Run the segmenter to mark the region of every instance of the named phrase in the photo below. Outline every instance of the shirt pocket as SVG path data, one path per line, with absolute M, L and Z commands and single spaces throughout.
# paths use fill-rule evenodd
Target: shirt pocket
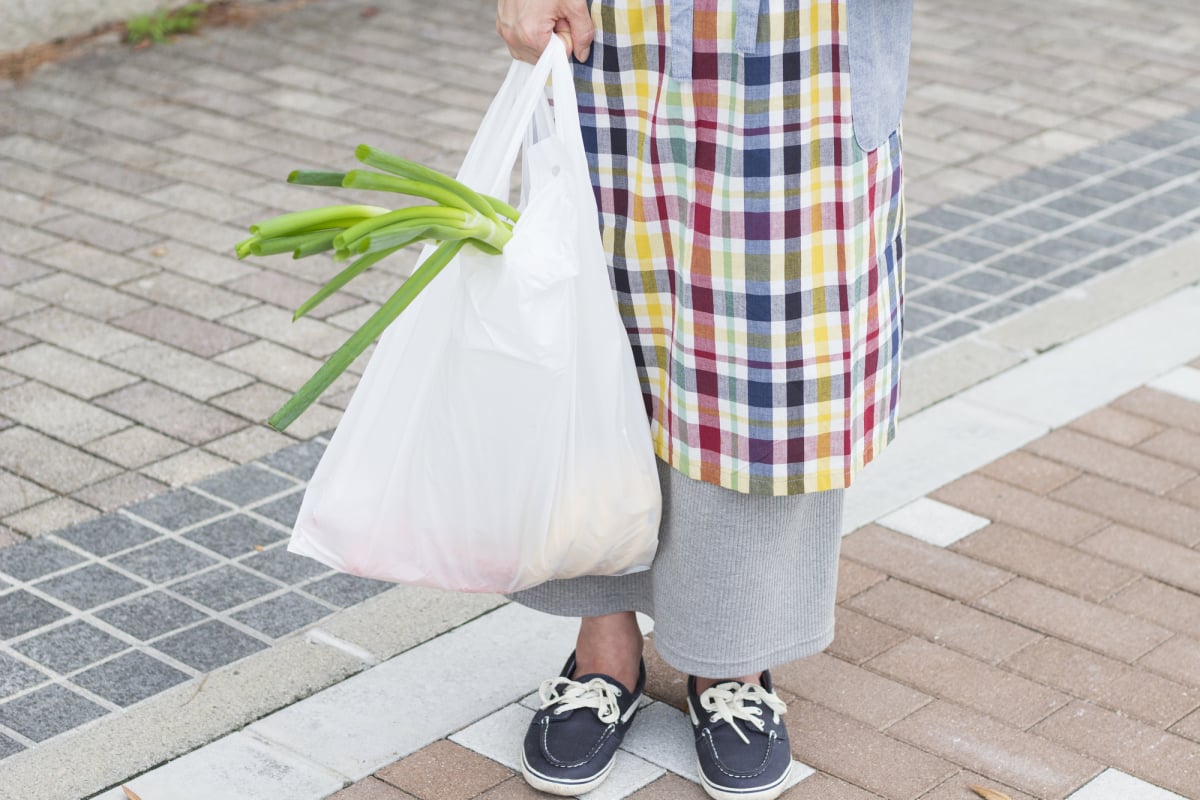
M 879 147 L 899 125 L 907 87 L 912 25 L 913 0 L 846 0 L 850 73 L 851 115 L 855 138 L 861 148 L 869 152 Z

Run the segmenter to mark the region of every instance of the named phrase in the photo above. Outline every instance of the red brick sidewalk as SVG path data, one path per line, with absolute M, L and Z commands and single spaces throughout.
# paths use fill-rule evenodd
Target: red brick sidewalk
M 794 757 L 818 770 L 784 795 L 785 800 L 968 800 L 972 783 L 1005 793 L 1013 800 L 1125 797 L 1087 783 L 1109 767 L 1188 798 L 1200 797 L 1200 517 L 1200 402 L 1143 387 L 934 492 L 930 498 L 992 521 L 945 549 L 872 523 L 844 539 L 836 640 L 826 653 L 779 667 L 773 676 L 787 702 Z M 441 740 L 335 795 L 336 800 L 507 800 L 541 797 L 508 768 L 448 740 Z M 635 800 L 685 800 L 705 797 L 697 785 L 670 773 L 631 795 Z M 651 654 L 648 695 L 675 705 L 683 701 L 683 677 Z

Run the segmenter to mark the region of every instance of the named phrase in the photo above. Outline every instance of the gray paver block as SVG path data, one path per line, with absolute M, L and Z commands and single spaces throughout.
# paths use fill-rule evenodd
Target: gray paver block
M 96 616 L 116 628 L 142 641 L 147 641 L 200 621 L 206 617 L 204 613 L 162 592 L 152 592 L 109 607 L 96 612 Z
M 1056 232 L 1075 221 L 1070 217 L 1046 210 L 1030 208 L 1006 218 L 1006 221 L 1044 232 Z
M 36 742 L 40 742 L 106 714 L 106 709 L 59 685 L 52 685 L 0 704 L 0 723 Z
M 313 559 L 286 551 L 286 545 L 278 545 L 240 560 L 241 564 L 285 583 L 294 584 L 313 578 L 331 571 L 329 567 Z
M 111 601 L 145 588 L 144 584 L 128 578 L 101 564 L 89 564 L 58 576 L 46 579 L 34 585 L 38 589 L 80 609 L 88 609 Z
M 933 279 L 943 279 L 968 269 L 969 265 L 931 252 L 927 250 L 922 250 L 910 254 L 906 267 L 906 272 L 922 277 Z
M 331 609 L 294 593 L 289 593 L 265 601 L 233 614 L 235 619 L 273 638 L 278 638 L 304 627 L 332 613 Z
M 984 227 L 975 229 L 971 233 L 972 237 L 1007 247 L 1014 247 L 1023 244 L 1031 239 L 1036 234 L 1028 229 L 997 221 Z
M 214 619 L 197 626 L 165 638 L 154 643 L 154 647 L 169 656 L 199 671 L 208 672 L 268 647 L 265 643 Z
M 1054 295 L 1055 292 L 1043 286 L 1035 285 L 1007 298 L 1009 301 L 1023 305 L 1029 306 L 1037 303 Z
M 985 298 L 946 287 L 931 287 L 911 294 L 911 300 L 924 306 L 943 311 L 953 313 L 962 312 L 986 302 Z
M 295 481 L 285 478 L 253 464 L 248 464 L 214 476 L 197 484 L 198 488 L 236 504 L 243 506 L 281 492 L 296 485 Z
M 231 517 L 227 517 L 184 534 L 184 538 L 229 558 L 233 558 L 252 551 L 258 546 L 264 547 L 286 537 L 286 533 L 243 514 L 239 514 Z
M 914 217 L 913 223 L 931 226 L 945 231 L 954 232 L 966 227 L 979 221 L 979 217 L 973 214 L 947 207 L 942 206 L 930 210 Z
M 26 749 L 21 744 L 6 736 L 0 734 L 0 760 Z
M 337 573 L 301 586 L 302 590 L 331 604 L 342 608 L 359 603 L 394 586 L 392 583 L 359 577 L 343 573 Z
M 29 658 L 62 674 L 72 672 L 128 648 L 126 643 L 81 620 L 74 620 L 56 628 L 22 640 L 12 645 L 13 649 Z
M 1022 202 L 1014 198 L 998 196 L 987 193 L 983 193 L 971 197 L 961 198 L 951 201 L 950 205 L 955 208 L 976 213 L 988 217 L 992 217 L 1009 210 Z
M 226 565 L 170 585 L 172 591 L 189 598 L 209 608 L 219 611 L 227 610 L 274 591 L 279 588 L 278 584 L 231 565 Z
M 277 522 L 291 529 L 295 524 L 305 491 L 301 490 L 249 509 L 255 513 Z
M 963 320 L 953 320 L 923 333 L 923 335 L 941 342 L 947 342 L 973 333 L 979 329 L 979 325 Z
M 308 441 L 284 449 L 260 460 L 265 464 L 302 480 L 310 479 L 325 449 L 325 445 L 316 441 Z
M 127 509 L 132 514 L 171 530 L 179 530 L 229 511 L 228 507 L 213 501 L 185 488 L 152 498 Z
M 48 574 L 82 562 L 83 557 L 51 541 L 43 539 L 35 539 L 6 548 L 0 549 L 0 571 L 20 581 L 30 581 Z
M 49 676 L 4 653 L 0 653 L 0 699 L 49 680 Z
M 151 582 L 160 584 L 201 570 L 217 562 L 214 558 L 174 539 L 163 539 L 111 559 L 113 563 Z
M 68 616 L 66 611 L 24 590 L 17 590 L 0 596 L 0 639 L 8 640 Z
M 1080 218 L 1089 217 L 1099 213 L 1108 207 L 1108 203 L 1086 197 L 1076 193 L 1072 193 L 1043 204 L 1045 208 L 1074 217 Z
M 113 513 L 71 527 L 55 533 L 54 535 L 97 556 L 108 556 L 144 543 L 161 535 L 135 522 L 124 515 Z
M 1106 180 L 1102 182 L 1081 188 L 1078 193 L 1084 197 L 1107 205 L 1116 203 L 1126 200 L 1140 192 L 1138 188 L 1127 184 Z
M 1070 264 L 1079 262 L 1091 256 L 1095 251 L 1095 246 L 1080 242 L 1069 237 L 1055 237 L 1038 243 L 1028 248 L 1029 252 L 1053 262 Z
M 1026 251 L 1018 251 L 1007 255 L 987 265 L 992 269 L 1029 279 L 1037 278 L 1049 274 L 1061 266 Z
M 73 677 L 72 681 L 111 702 L 124 707 L 138 702 L 189 679 L 188 675 L 143 652 L 135 650 L 93 667 Z
M 1002 248 L 985 242 L 961 236 L 956 236 L 943 239 L 931 247 L 930 251 L 970 264 L 979 263 L 1002 252 Z

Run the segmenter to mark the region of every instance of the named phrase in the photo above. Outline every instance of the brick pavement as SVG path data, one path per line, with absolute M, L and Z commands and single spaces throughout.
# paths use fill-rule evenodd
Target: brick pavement
M 270 214 L 328 202 L 330 195 L 281 183 L 294 165 L 345 167 L 353 145 L 365 140 L 447 169 L 455 168 L 508 59 L 491 31 L 491 3 L 475 0 L 432 4 L 390 0 L 372 17 L 353 7 L 322 2 L 251 29 L 223 29 L 139 53 L 111 47 L 72 62 L 42 68 L 25 83 L 0 90 L 0 287 L 0 486 L 0 544 L 44 534 L 250 461 L 333 428 L 355 380 L 351 374 L 283 435 L 260 424 L 392 290 L 409 265 L 403 259 L 377 267 L 295 326 L 288 312 L 331 274 L 328 262 L 273 259 L 238 262 L 229 256 L 245 225 Z M 1200 21 L 1177 2 L 1063 2 L 1050 14 L 1033 0 L 1007 0 L 983 10 L 969 0 L 919 3 L 905 139 L 912 238 L 906 354 L 910 359 L 959 339 L 1199 229 L 1200 123 L 1189 113 L 1200 106 Z
M 491 31 L 490 2 L 389 0 L 371 17 L 323 2 L 249 30 L 225 29 L 140 53 L 109 47 L 0 91 L 0 549 L 0 694 L 0 759 L 98 719 L 110 718 L 281 642 L 381 587 L 303 569 L 280 546 L 305 474 L 350 395 L 353 373 L 284 435 L 260 424 L 392 290 L 409 265 L 401 260 L 365 275 L 303 322 L 289 327 L 290 311 L 331 274 L 328 263 L 232 259 L 231 246 L 248 222 L 330 200 L 328 195 L 281 183 L 293 166 L 345 167 L 353 146 L 364 140 L 454 170 L 508 60 Z M 1170 394 L 1143 388 L 940 490 L 889 523 L 869 525 L 846 539 L 838 641 L 827 655 L 790 667 L 796 725 L 847 733 L 843 745 L 796 731 L 797 757 L 819 770 L 787 796 L 955 798 L 973 773 L 1007 786 L 1013 797 L 1061 797 L 1086 764 L 1112 766 L 1189 796 L 1200 712 L 1177 713 L 1198 692 L 1195 584 L 1198 412 Z M 1055 6 L 1009 0 L 982 9 L 968 0 L 919 3 L 905 135 L 910 240 L 905 354 L 911 366 L 1200 231 L 1200 22 L 1177 1 L 1073 0 Z M 411 782 L 412 760 L 346 792 L 353 797 L 416 797 L 523 796 L 519 778 L 434 791 Z M 512 773 L 465 756 L 445 741 L 419 758 L 478 765 L 486 781 Z M 636 797 L 687 797 L 695 788 L 670 770 Z M 1125 777 L 1107 772 L 1077 800 L 1132 796 Z M 934 547 L 909 537 L 948 509 L 962 509 Z M 655 682 L 666 709 L 673 677 L 658 665 Z M 1058 784 L 1034 784 L 1053 767 Z M 1058 747 L 1031 753 L 1030 741 Z
M 849 534 L 842 544 L 836 639 L 825 653 L 774 669 L 775 684 L 787 703 L 794 758 L 815 770 L 782 796 L 787 800 L 966 800 L 970 784 L 1001 791 L 1014 800 L 1163 800 L 1200 797 L 1200 552 L 1200 390 L 1187 397 L 1142 387 L 917 500 L 915 513 L 896 513 Z M 540 797 L 518 776 L 519 737 L 535 703 L 528 698 L 382 768 L 335 795 L 335 800 L 509 800 Z M 706 797 L 697 785 L 671 768 L 671 760 L 633 745 L 627 751 L 660 767 L 631 790 L 598 796 L 658 800 Z M 654 654 L 650 635 L 648 695 L 661 705 L 684 710 L 684 678 Z M 943 547 L 946 506 L 974 520 L 969 532 Z M 686 718 L 675 715 L 679 743 L 686 747 Z M 1190 364 L 1200 377 L 1200 357 Z

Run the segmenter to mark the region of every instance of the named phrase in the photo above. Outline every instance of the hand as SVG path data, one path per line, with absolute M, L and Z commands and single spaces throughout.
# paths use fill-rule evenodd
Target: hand
M 560 35 L 579 61 L 587 60 L 595 31 L 585 0 L 498 0 L 496 27 L 514 58 L 535 63 L 554 33 Z

